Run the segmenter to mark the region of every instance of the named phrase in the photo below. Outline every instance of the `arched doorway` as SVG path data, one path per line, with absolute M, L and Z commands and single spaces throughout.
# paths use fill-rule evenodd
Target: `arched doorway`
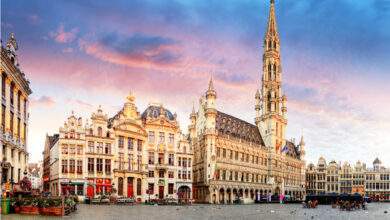
M 129 198 L 134 196 L 133 189 L 133 179 L 135 178 L 131 177 L 128 177 L 127 180 L 127 197 L 129 197 Z
M 188 203 L 191 197 L 191 191 L 190 187 L 189 187 L 185 185 L 178 187 L 178 193 L 177 191 L 179 203 Z
M 120 177 L 118 179 L 118 194 L 119 196 L 123 196 L 123 179 L 124 178 Z
M 226 191 L 227 197 L 227 204 L 233 203 L 232 202 L 232 197 L 233 199 L 232 192 L 232 191 L 229 187 Z
M 225 191 L 222 187 L 219 192 L 219 202 L 220 204 L 224 204 L 225 195 Z
M 280 195 L 280 188 L 278 187 L 276 187 L 274 191 L 274 195 Z

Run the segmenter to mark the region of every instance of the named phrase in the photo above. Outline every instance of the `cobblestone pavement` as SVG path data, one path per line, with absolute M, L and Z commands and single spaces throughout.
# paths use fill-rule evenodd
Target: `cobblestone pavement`
M 235 205 L 203 205 L 181 206 L 151 206 L 143 205 L 127 206 L 105 205 L 85 205 L 83 204 L 78 206 L 78 211 L 62 218 L 63 220 L 72 219 L 94 220 L 107 219 L 124 219 L 147 220 L 151 219 L 166 220 L 188 220 L 192 219 L 199 220 L 210 219 L 208 220 L 227 219 L 231 220 L 250 219 L 323 219 L 325 220 L 348 219 L 354 220 L 357 219 L 371 219 L 376 220 L 385 219 L 390 220 L 390 203 L 372 203 L 368 205 L 368 210 L 349 211 L 341 211 L 337 209 L 333 209 L 329 206 L 320 206 L 316 209 L 304 209 L 298 204 L 290 204 L 286 205 L 274 204 Z M 60 218 L 36 216 L 14 215 L 1 216 L 1 220 L 32 219 L 62 219 Z

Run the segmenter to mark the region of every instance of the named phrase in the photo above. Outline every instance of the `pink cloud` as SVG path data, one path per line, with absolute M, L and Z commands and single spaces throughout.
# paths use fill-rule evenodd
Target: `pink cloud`
M 48 96 L 41 96 L 41 97 L 37 99 L 35 98 L 30 99 L 30 103 L 31 107 L 45 107 L 49 108 L 54 106 L 56 102 L 55 102 L 53 98 Z
M 75 40 L 78 32 L 79 31 L 78 28 L 74 28 L 67 32 L 65 29 L 63 24 L 60 24 L 60 25 L 57 30 L 53 32 L 53 31 L 49 33 L 49 36 L 59 43 L 67 43 L 71 42 Z

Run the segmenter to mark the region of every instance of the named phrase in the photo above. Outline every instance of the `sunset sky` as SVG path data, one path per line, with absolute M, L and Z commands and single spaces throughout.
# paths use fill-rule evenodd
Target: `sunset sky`
M 121 108 L 129 91 L 135 92 L 138 109 L 141 113 L 150 102 L 159 102 L 178 115 L 182 131 L 186 133 L 193 101 L 196 105 L 200 96 L 205 92 L 209 78 L 213 75 L 219 110 L 253 123 L 255 115 L 254 105 L 256 89 L 261 87 L 262 45 L 269 9 L 269 0 L 195 0 L 169 1 L 163 0 L 99 1 L 1 0 L 1 37 L 4 45 L 10 32 L 14 32 L 19 45 L 18 53 L 21 67 L 30 81 L 33 92 L 30 103 L 29 148 L 31 162 L 41 160 L 46 133 L 54 134 L 73 110 L 85 119 L 100 105 L 111 116 Z M 283 88 L 288 98 L 288 116 L 287 139 L 294 137 L 298 140 L 303 131 L 306 143 L 307 162 L 316 162 L 321 155 L 330 160 L 355 162 L 361 160 L 371 166 L 375 157 L 379 157 L 386 166 L 390 165 L 390 0 L 300 0 L 276 0 L 276 14 L 281 41 Z

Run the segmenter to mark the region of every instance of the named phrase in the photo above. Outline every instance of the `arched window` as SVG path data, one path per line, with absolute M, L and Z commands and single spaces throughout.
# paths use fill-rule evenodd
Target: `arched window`
M 272 47 L 272 41 L 269 41 L 268 44 L 268 49 L 270 50 Z
M 268 64 L 268 80 L 271 80 L 272 78 L 272 65 L 270 64 Z
M 277 68 L 275 63 L 274 65 L 273 63 L 273 76 L 276 77 L 276 71 L 277 73 L 276 68 Z
M 123 196 L 123 179 L 124 178 L 120 177 L 118 179 L 118 195 Z
M 102 128 L 100 127 L 98 127 L 97 131 L 98 129 L 98 136 L 101 137 L 102 135 Z
M 276 41 L 274 41 L 273 44 L 273 48 L 276 49 Z

